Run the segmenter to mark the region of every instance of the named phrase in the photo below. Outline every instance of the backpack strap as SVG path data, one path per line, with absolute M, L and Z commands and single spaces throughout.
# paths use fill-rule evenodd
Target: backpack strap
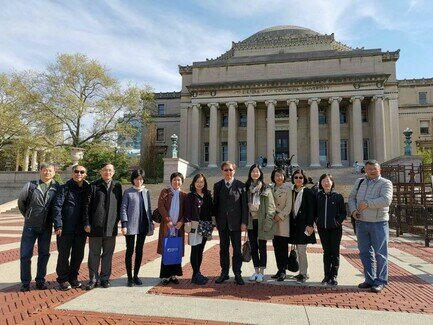
M 357 192 L 358 192 L 361 185 L 365 179 L 363 178 L 361 178 L 357 186 Z

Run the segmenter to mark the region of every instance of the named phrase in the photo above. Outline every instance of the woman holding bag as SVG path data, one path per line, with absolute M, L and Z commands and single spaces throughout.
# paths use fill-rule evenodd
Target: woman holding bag
M 185 203 L 185 228 L 191 228 L 188 237 L 191 250 L 190 260 L 193 272 L 191 283 L 202 285 L 207 284 L 208 278 L 202 275 L 200 271 L 200 267 L 202 263 L 204 248 L 207 240 L 212 238 L 212 197 L 210 191 L 208 190 L 206 177 L 202 173 L 195 175 L 190 186 L 190 193 L 186 196 Z
M 183 218 L 186 193 L 181 190 L 181 186 L 184 180 L 183 174 L 175 172 L 170 175 L 170 187 L 162 190 L 159 196 L 158 203 L 158 210 L 162 217 L 159 229 L 159 233 L 157 253 L 162 255 L 164 239 L 169 236 L 178 236 L 184 238 L 184 231 L 183 226 L 184 222 Z M 175 284 L 179 284 L 177 277 L 183 275 L 181 264 L 165 265 L 161 262 L 160 278 L 162 279 L 162 284 L 166 285 L 171 282 Z
M 286 268 L 288 261 L 288 247 L 290 231 L 289 216 L 292 209 L 292 184 L 286 182 L 286 176 L 284 170 L 280 169 L 275 169 L 271 175 L 271 180 L 273 184 L 273 194 L 276 207 L 276 213 L 274 219 L 275 223 L 276 221 L 273 243 L 274 251 L 278 270 L 276 274 L 272 276 L 273 279 L 277 279 L 277 281 L 283 281 L 286 277 Z
M 248 236 L 251 247 L 251 253 L 255 271 L 248 280 L 251 281 L 262 282 L 264 279 L 264 274 L 267 264 L 267 240 L 272 240 L 274 237 L 274 223 L 275 208 L 274 199 L 271 190 L 263 181 L 263 173 L 260 165 L 254 163 L 249 170 L 248 179 L 246 183 L 246 187 L 248 196 L 248 208 L 249 212 L 248 225 Z
M 128 278 L 127 283 L 129 287 L 136 285 L 141 285 L 142 283 L 138 276 L 141 264 L 143 252 L 143 248 L 146 236 L 152 236 L 154 231 L 153 223 L 151 219 L 152 214 L 151 210 L 150 195 L 149 191 L 144 186 L 144 180 L 145 172 L 140 169 L 133 171 L 131 175 L 131 182 L 133 186 L 125 191 L 123 197 L 120 211 L 121 227 L 121 233 L 125 236 L 126 244 L 125 264 Z M 132 274 L 132 257 L 134 250 L 135 245 L 134 277 Z

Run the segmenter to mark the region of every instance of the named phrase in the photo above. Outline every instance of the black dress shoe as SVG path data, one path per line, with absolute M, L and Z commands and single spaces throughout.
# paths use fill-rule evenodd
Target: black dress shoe
M 362 282 L 364 283 L 360 283 L 358 286 L 358 288 L 363 289 L 369 289 L 373 286 L 372 285 L 366 282 Z
M 28 284 L 22 284 L 20 290 L 22 292 L 26 292 L 30 291 L 30 285 Z
M 286 274 L 284 273 L 280 273 L 277 279 L 277 281 L 281 282 L 285 280 L 286 278 Z
M 278 279 L 280 275 L 280 272 L 278 272 L 270 277 L 273 279 Z
M 178 279 L 175 277 L 171 277 L 170 279 L 170 283 L 171 282 L 175 284 L 179 284 L 180 283 Z
M 236 275 L 235 278 L 235 282 L 239 285 L 244 285 L 245 283 L 243 279 L 240 275 Z
M 39 290 L 46 290 L 48 288 L 45 282 L 37 282 L 36 284 L 36 288 Z
M 101 286 L 104 288 L 109 288 L 111 284 L 110 283 L 108 280 L 102 280 L 101 282 Z
M 170 282 L 170 280 L 168 279 L 162 279 L 161 284 L 164 285 L 168 285 Z
M 72 288 L 69 282 L 65 281 L 67 282 L 63 282 L 59 283 L 59 289 L 62 291 L 66 291 L 71 289 Z
M 82 283 L 75 279 L 70 281 L 69 282 L 72 288 L 80 288 L 82 285 Z
M 134 277 L 133 280 L 134 284 L 137 285 L 141 285 L 143 284 L 139 277 Z
M 94 289 L 97 285 L 98 284 L 94 281 L 89 281 L 86 286 L 85 289 L 86 290 L 88 291 Z
M 128 279 L 127 282 L 127 286 L 129 287 L 133 287 L 134 285 L 134 283 L 132 279 Z
M 374 285 L 371 287 L 371 291 L 375 293 L 379 293 L 383 290 L 385 286 L 382 284 L 378 284 L 380 285 Z
M 215 281 L 215 283 L 219 284 L 225 282 L 223 281 L 229 280 L 229 276 L 226 274 L 221 274 Z

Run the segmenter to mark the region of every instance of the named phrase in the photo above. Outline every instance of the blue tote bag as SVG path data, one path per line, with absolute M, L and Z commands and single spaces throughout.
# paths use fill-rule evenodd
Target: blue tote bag
M 165 265 L 172 265 L 179 264 L 182 262 L 183 250 L 183 238 L 181 237 L 176 236 L 172 237 L 168 236 L 164 238 L 163 245 L 162 263 Z

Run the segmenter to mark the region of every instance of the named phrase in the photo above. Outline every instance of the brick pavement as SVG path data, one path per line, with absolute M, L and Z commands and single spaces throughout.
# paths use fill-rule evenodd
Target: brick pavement
M 354 309 L 388 311 L 424 314 L 433 314 L 433 286 L 394 263 L 390 263 L 390 285 L 379 295 L 359 290 L 354 287 L 337 287 L 333 288 L 320 286 L 282 285 L 247 283 L 244 287 L 235 286 L 231 281 L 218 286 L 214 281 L 219 272 L 218 245 L 206 250 L 202 272 L 212 278 L 208 285 L 201 287 L 190 284 L 191 267 L 188 263 L 184 268 L 184 275 L 179 286 L 155 286 L 147 293 L 161 296 L 200 297 L 231 300 L 256 301 L 284 305 L 317 306 L 345 309 Z M 18 292 L 19 283 L 0 291 L 0 324 L 28 323 L 43 324 L 54 323 L 135 324 L 150 323 L 155 324 L 177 324 L 181 323 L 204 324 L 219 324 L 201 320 L 147 316 L 121 315 L 122 314 L 56 310 L 55 308 L 80 296 L 85 295 L 86 291 L 78 289 L 63 292 L 56 290 L 55 273 L 47 275 L 50 290 L 42 291 L 33 290 L 27 293 Z M 433 262 L 433 248 L 424 248 L 421 244 L 394 241 L 389 245 L 429 263 Z M 341 256 L 358 270 L 362 270 L 356 247 L 356 241 L 346 238 L 342 243 Z M 19 248 L 1 251 L 1 245 L 9 243 L 9 239 L 19 242 L 19 238 L 7 238 L 0 233 L 0 265 L 19 260 Z M 117 279 L 125 275 L 124 258 L 124 251 L 116 252 L 113 259 L 113 279 Z M 143 265 L 150 263 L 159 257 L 156 253 L 156 240 L 145 244 Z M 84 284 L 87 278 L 87 267 L 84 262 L 80 277 Z M 321 253 L 321 248 L 316 246 L 307 248 L 309 253 Z M 50 249 L 56 250 L 54 241 Z M 0 214 L 0 225 L 5 226 L 1 221 L 2 214 Z M 269 258 L 273 258 L 273 254 L 269 254 Z M 7 222 L 8 226 L 14 224 Z

